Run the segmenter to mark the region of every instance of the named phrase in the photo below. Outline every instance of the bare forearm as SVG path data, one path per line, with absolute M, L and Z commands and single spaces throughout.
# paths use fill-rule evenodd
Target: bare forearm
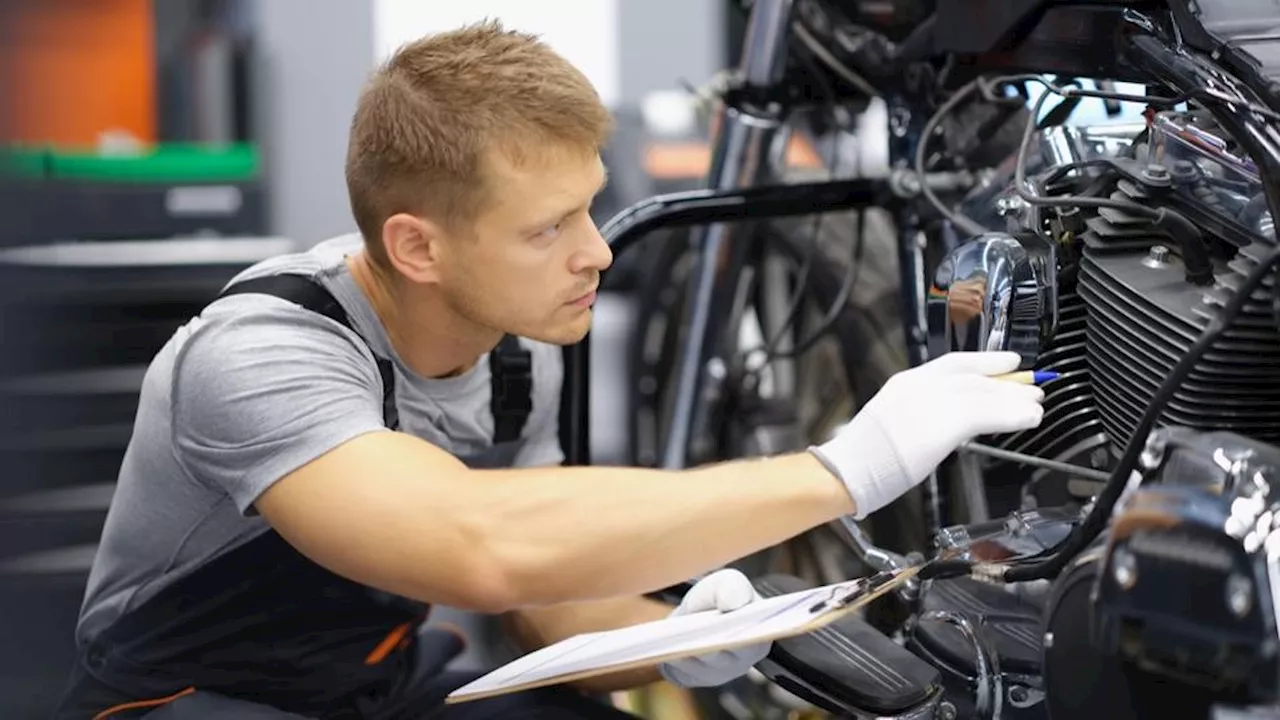
M 532 651 L 580 634 L 621 628 L 665 618 L 673 609 L 671 605 L 639 596 L 634 596 L 520 609 L 504 615 L 504 622 L 509 632 L 524 651 Z M 579 689 L 595 694 L 607 693 L 646 685 L 661 679 L 656 667 L 647 667 L 594 677 L 575 684 Z
M 254 504 L 275 529 L 305 555 L 335 573 L 373 587 L 420 600 L 497 614 L 520 607 L 636 595 L 665 587 L 777 543 L 855 509 L 843 485 L 813 457 L 804 453 L 763 460 L 738 461 L 682 472 L 627 468 L 549 468 L 476 471 L 430 444 L 401 433 L 370 433 L 348 442 L 275 483 Z
M 475 480 L 486 485 L 482 493 L 487 501 L 474 509 L 478 532 L 503 573 L 514 603 L 542 604 L 639 594 L 665 587 L 787 539 L 855 509 L 842 485 L 812 456 L 802 453 L 769 459 L 740 461 L 680 472 L 625 468 L 557 468 L 476 472 Z

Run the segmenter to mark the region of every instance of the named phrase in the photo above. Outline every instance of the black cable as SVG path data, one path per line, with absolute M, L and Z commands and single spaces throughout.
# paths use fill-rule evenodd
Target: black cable
M 814 258 L 820 251 L 818 239 L 826 215 L 819 213 L 814 216 L 810 235 L 815 241 L 810 247 L 790 298 L 780 326 L 761 349 L 765 354 L 765 358 L 753 372 L 757 372 L 774 359 L 795 356 L 779 353 L 778 348 L 786 334 L 792 329 L 804 306 L 807 293 L 807 281 L 812 268 Z M 838 131 L 842 124 L 835 105 L 829 105 L 833 130 L 828 138 L 829 146 L 825 164 L 833 178 L 837 176 L 839 168 L 838 151 Z M 821 84 L 825 102 L 834 103 L 836 95 L 835 89 L 826 76 L 820 64 L 807 54 L 800 54 L 815 79 Z
M 1095 159 L 1075 162 L 1054 166 L 1051 171 L 1044 175 L 1041 181 L 1044 186 L 1049 186 L 1065 177 L 1067 173 L 1078 170 L 1094 167 L 1101 167 L 1111 169 L 1114 167 L 1111 160 L 1099 158 Z
M 1034 204 L 1051 204 L 1031 201 L 1023 192 L 1026 157 L 1031 138 L 1040 127 L 1039 117 L 1050 92 L 1068 100 L 1084 97 L 1092 97 L 1135 102 L 1150 102 L 1151 98 L 1097 90 L 1093 91 L 1073 86 L 1068 88 L 1049 81 L 1041 75 L 1023 74 L 994 77 L 990 79 L 979 77 L 958 88 L 935 112 L 926 123 L 916 149 L 913 168 L 921 185 L 921 194 L 939 213 L 970 235 L 982 234 L 990 231 L 976 221 L 942 202 L 925 181 L 928 144 L 942 121 L 977 90 L 985 101 L 992 103 L 1003 103 L 1011 101 L 997 93 L 998 88 L 1033 81 L 1041 83 L 1050 91 L 1042 94 L 1029 116 L 1017 157 L 1017 168 L 1021 169 L 1021 177 L 1016 181 L 1015 188 L 1024 201 Z M 1118 209 L 1130 209 L 1117 201 L 1075 196 L 1061 198 L 1072 202 L 1057 202 L 1058 206 L 1111 207 Z M 1115 205 L 1091 205 L 1094 200 Z M 1020 95 L 1019 105 L 1026 100 Z
M 786 359 L 798 357 L 806 353 L 829 332 L 845 309 L 860 272 L 865 244 L 866 222 L 866 214 L 864 209 L 858 213 L 855 244 L 850 263 L 846 271 L 844 280 L 827 312 L 810 333 L 787 351 L 776 351 L 767 357 L 762 366 L 775 359 Z
M 1199 361 L 1225 331 L 1280 260 L 1280 246 L 1274 246 L 1248 274 L 1241 285 L 1220 312 L 1213 317 L 1195 343 L 1187 352 L 1160 386 L 1127 444 L 1124 452 L 1088 515 L 1061 544 L 1053 555 L 1041 561 L 1012 567 L 1005 571 L 1003 576 L 1004 582 L 1018 582 L 1054 577 L 1064 569 L 1069 561 L 1092 542 L 1106 526 L 1115 506 L 1126 487 L 1149 434 L 1163 410 Z
M 970 235 L 980 235 L 989 232 L 987 228 L 971 218 L 943 203 L 932 190 L 927 181 L 926 159 L 929 142 L 944 118 L 952 112 L 979 87 L 979 80 L 975 79 L 957 89 L 937 110 L 928 120 L 917 143 L 913 167 L 922 196 L 944 217 Z
M 936 560 L 926 563 L 917 574 L 918 580 L 933 580 L 960 577 L 968 574 L 973 566 L 973 562 L 959 559 L 950 559 L 948 560 Z
M 1046 207 L 1066 207 L 1079 208 L 1084 207 L 1100 209 L 1104 208 L 1124 211 L 1154 220 L 1158 218 L 1158 210 L 1135 203 L 1107 198 L 1090 197 L 1079 195 L 1053 196 L 1039 196 L 1027 190 L 1026 165 L 1031 142 L 1037 126 L 1035 119 L 1039 115 L 1051 93 L 1045 91 L 1035 103 L 1029 122 L 1025 126 L 1015 162 L 1015 174 L 1013 188 L 1019 198 L 1031 205 Z
M 852 257 L 836 297 L 828 307 L 827 312 L 812 331 L 788 350 L 779 350 L 777 344 L 763 345 L 747 353 L 764 352 L 764 358 L 746 373 L 749 377 L 758 376 L 772 360 L 796 358 L 804 354 L 828 333 L 843 312 L 858 278 L 865 247 L 865 211 L 859 211 Z M 817 247 L 818 243 L 816 237 L 807 258 L 820 251 Z M 800 285 L 799 289 L 803 295 L 807 294 L 808 288 Z
M 782 317 L 782 321 L 772 338 L 768 339 L 764 347 L 767 354 L 776 348 L 794 324 L 803 306 L 809 277 L 815 263 L 815 259 L 819 252 L 815 243 L 806 254 L 803 262 L 795 280 L 795 286 L 788 300 L 787 308 Z M 820 215 L 816 215 L 811 233 L 815 238 L 821 227 Z

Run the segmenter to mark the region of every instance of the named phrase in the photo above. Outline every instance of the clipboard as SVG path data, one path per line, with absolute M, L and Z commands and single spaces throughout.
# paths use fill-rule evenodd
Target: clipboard
M 595 676 L 656 665 L 665 662 L 814 632 L 857 610 L 917 575 L 920 565 L 897 570 L 881 572 L 868 577 L 758 600 L 733 612 L 709 611 L 659 620 L 610 631 L 583 634 L 566 639 L 525 655 L 451 692 L 444 702 L 456 704 L 590 678 Z

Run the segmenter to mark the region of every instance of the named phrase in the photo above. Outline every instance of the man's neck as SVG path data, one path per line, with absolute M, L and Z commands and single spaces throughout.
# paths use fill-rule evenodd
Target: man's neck
M 365 252 L 361 250 L 347 259 L 348 266 L 357 285 L 365 295 L 382 324 L 394 349 L 404 363 L 417 374 L 429 378 L 444 378 L 458 375 L 472 368 L 479 357 L 497 345 L 502 335 L 478 327 L 451 311 L 439 297 L 430 297 L 423 293 L 410 293 L 373 266 Z

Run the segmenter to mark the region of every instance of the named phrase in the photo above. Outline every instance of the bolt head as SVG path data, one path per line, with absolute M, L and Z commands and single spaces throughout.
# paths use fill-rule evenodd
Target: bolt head
M 1168 168 L 1162 165 L 1156 164 L 1151 164 L 1142 170 L 1141 175 L 1142 180 L 1149 184 L 1160 186 L 1168 186 L 1171 182 L 1171 176 Z
M 1013 196 L 1003 196 L 996 199 L 995 207 L 997 214 L 1003 218 L 1016 213 L 1024 208 L 1025 204 L 1019 197 Z
M 1196 171 L 1196 165 L 1190 161 L 1184 160 L 1179 160 L 1174 163 L 1172 170 L 1172 174 L 1176 177 L 1181 178 L 1188 178 L 1195 175 Z
M 1115 581 L 1121 589 L 1128 590 L 1135 586 L 1138 576 L 1136 558 L 1131 551 L 1122 547 L 1116 549 L 1112 557 L 1112 574 Z
M 1097 469 L 1105 468 L 1110 458 L 1110 452 L 1105 448 L 1097 448 L 1090 453 L 1089 461 L 1092 468 Z
M 1228 577 L 1226 584 L 1226 600 L 1228 608 L 1236 618 L 1243 618 L 1247 616 L 1253 607 L 1253 582 L 1246 576 L 1239 573 L 1234 573 Z
M 1157 429 L 1150 434 L 1139 459 L 1140 466 L 1147 471 L 1152 471 L 1158 468 L 1163 461 L 1167 443 L 1167 438 Z

